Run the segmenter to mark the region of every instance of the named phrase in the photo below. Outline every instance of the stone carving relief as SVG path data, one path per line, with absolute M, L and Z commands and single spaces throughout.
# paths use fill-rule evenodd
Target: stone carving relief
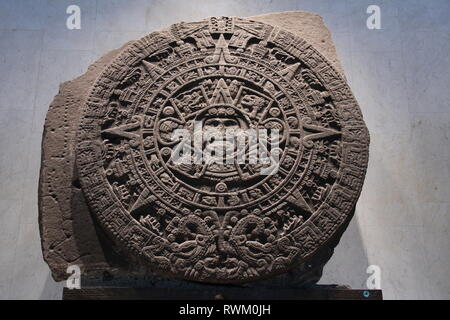
M 82 189 L 91 211 L 105 233 L 127 258 L 161 274 L 197 281 L 219 283 L 237 283 L 261 279 L 285 272 L 313 258 L 324 245 L 331 240 L 350 217 L 360 193 L 367 165 L 369 136 L 357 103 L 344 79 L 318 51 L 304 40 L 282 29 L 259 22 L 238 18 L 217 17 L 197 22 L 175 24 L 165 31 L 153 33 L 127 46 L 99 76 L 92 87 L 83 110 L 77 138 L 76 161 Z M 170 159 L 179 141 L 172 140 L 175 129 L 185 129 L 191 132 L 196 121 L 214 129 L 278 129 L 281 137 L 277 151 L 280 161 L 279 171 L 272 175 L 261 175 L 261 165 L 228 163 L 221 165 L 207 163 L 176 166 Z

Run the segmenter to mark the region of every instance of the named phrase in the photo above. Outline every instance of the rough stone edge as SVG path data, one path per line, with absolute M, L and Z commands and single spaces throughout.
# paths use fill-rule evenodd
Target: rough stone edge
M 314 13 L 303 11 L 286 11 L 282 12 L 265 14 L 247 17 L 246 19 L 257 21 L 265 23 L 282 28 L 302 38 L 316 48 L 336 69 L 344 78 L 346 80 L 344 71 L 336 51 L 331 34 L 324 21 L 320 15 Z M 303 21 L 305 23 L 299 23 L 299 21 Z
M 51 269 L 54 280 L 61 281 L 67 278 L 66 270 L 68 265 L 75 264 L 82 265 L 85 271 L 102 270 L 110 266 L 101 247 L 99 236 L 94 228 L 94 224 L 82 192 L 76 184 L 78 176 L 75 164 L 76 127 L 78 126 L 81 107 L 84 103 L 90 87 L 100 73 L 120 51 L 130 43 L 129 42 L 120 48 L 109 52 L 88 67 L 86 73 L 72 80 L 60 84 L 59 91 L 52 102 L 47 113 L 43 131 L 41 163 L 38 193 L 39 227 L 41 238 L 41 245 L 44 259 Z M 73 224 L 75 214 L 86 223 L 82 233 L 88 239 L 76 240 L 77 233 Z M 91 248 L 86 248 L 78 243 L 89 243 Z

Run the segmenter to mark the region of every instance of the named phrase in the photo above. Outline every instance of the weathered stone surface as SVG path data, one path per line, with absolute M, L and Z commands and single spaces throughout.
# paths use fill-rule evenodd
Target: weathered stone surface
M 39 221 L 44 261 L 48 263 L 55 280 L 62 280 L 67 278 L 67 266 L 73 264 L 82 265 L 85 271 L 103 270 L 114 263 L 111 250 L 103 250 L 100 241 L 101 236 L 96 230 L 81 189 L 75 164 L 75 155 L 76 131 L 79 124 L 80 108 L 84 103 L 90 87 L 103 69 L 121 50 L 114 50 L 104 56 L 91 66 L 85 74 L 73 80 L 61 84 L 58 94 L 50 106 L 46 118 L 44 129 L 42 145 L 42 158 L 39 188 Z
M 292 12 L 254 17 L 252 19 L 290 28 L 315 46 L 331 62 L 329 63 L 311 48 L 310 55 L 292 54 L 292 48 L 280 44 L 284 52 L 268 47 L 278 68 L 265 82 L 277 86 L 275 79 L 282 82 L 303 82 L 304 86 L 300 90 L 311 97 L 303 101 L 304 116 L 310 116 L 310 121 L 297 116 L 298 130 L 304 130 L 293 140 L 285 143 L 286 153 L 291 149 L 310 150 L 304 161 L 316 164 L 302 168 L 301 172 L 309 172 L 312 188 L 300 185 L 292 189 L 288 198 L 275 212 L 267 210 L 270 205 L 252 207 L 250 202 L 236 206 L 234 195 L 248 193 L 249 190 L 233 190 L 233 198 L 227 207 L 219 196 L 213 201 L 214 192 L 206 197 L 208 203 L 185 203 L 178 208 L 190 211 L 187 219 L 172 208 L 170 202 L 155 202 L 153 188 L 127 189 L 131 184 L 124 183 L 121 165 L 128 162 L 134 155 L 109 157 L 101 166 L 92 166 L 79 159 L 83 186 L 90 200 L 92 211 L 122 254 L 161 273 L 181 278 L 212 282 L 240 282 L 264 278 L 297 267 L 296 278 L 299 282 L 318 281 L 323 264 L 329 259 L 341 233 L 351 217 L 354 204 L 358 196 L 366 166 L 368 137 L 357 106 L 351 94 L 345 97 L 340 94 L 349 89 L 331 66 L 341 71 L 329 34 L 318 16 L 301 12 Z M 46 123 L 40 189 L 40 210 L 44 257 L 50 266 L 56 279 L 64 279 L 66 265 L 70 263 L 81 264 L 86 271 L 117 266 L 125 263 L 115 256 L 112 250 L 105 250 L 111 243 L 102 237 L 102 230 L 96 230 L 79 188 L 74 167 L 75 130 L 79 122 L 80 108 L 85 102 L 88 89 L 105 65 L 116 58 L 115 63 L 127 60 L 127 54 L 117 60 L 117 52 L 112 52 L 100 60 L 83 76 L 62 86 L 61 91 L 50 108 Z M 273 44 L 284 39 L 299 41 L 290 34 L 281 32 L 276 35 L 270 26 L 235 19 L 236 26 L 245 26 L 240 33 L 233 30 L 217 31 L 231 21 L 218 19 L 194 24 L 181 24 L 133 43 L 135 49 L 140 50 L 147 39 L 151 45 L 159 34 L 173 41 L 178 52 L 194 50 L 203 43 L 205 51 L 190 52 L 202 55 L 220 68 L 247 51 L 246 36 L 249 29 L 253 38 L 265 41 L 271 33 Z M 84 128 L 90 127 L 80 137 L 80 154 L 93 145 L 102 145 L 105 139 L 123 141 L 126 149 L 132 152 L 133 121 L 113 116 L 120 104 L 136 106 L 133 94 L 141 89 L 145 77 L 158 76 L 160 67 L 167 59 L 134 63 L 132 68 L 124 68 L 120 85 L 115 87 L 117 101 L 102 108 L 103 97 L 96 97 L 94 90 L 90 100 L 93 108 L 85 110 Z M 207 105 L 213 104 L 215 90 L 238 101 L 236 93 L 230 94 L 230 74 L 225 71 L 210 77 L 213 86 L 208 89 L 205 83 L 189 86 L 188 94 L 196 90 L 212 91 L 204 97 Z M 105 114 L 90 123 L 91 112 L 106 112 L 112 122 L 103 128 L 105 136 L 93 144 L 92 133 Z M 258 94 L 261 99 L 276 94 L 276 88 L 262 87 L 263 83 L 242 77 L 248 84 L 240 87 L 262 88 Z M 96 175 L 97 169 L 116 174 L 116 181 L 110 180 L 111 175 L 97 177 L 113 186 L 94 188 L 88 185 Z M 201 27 L 220 36 L 208 39 L 208 33 L 192 42 L 187 35 L 192 27 Z M 296 122 L 283 115 L 288 107 L 273 98 L 273 104 L 281 106 L 275 116 L 282 122 Z M 120 212 L 112 210 L 121 201 L 128 209 L 115 218 L 103 216 Z M 101 209 L 100 196 L 105 190 L 109 193 L 108 210 Z M 163 179 L 168 183 L 179 177 L 168 169 Z M 170 222 L 158 214 L 148 215 L 149 210 L 156 210 L 158 204 Z M 242 103 L 232 105 L 242 119 Z M 244 234 L 248 228 L 259 229 L 260 234 Z M 336 210 L 328 208 L 325 199 L 331 199 Z M 248 119 L 247 126 L 258 126 L 258 121 Z M 298 193 L 297 189 L 315 191 L 309 195 Z M 285 60 L 289 56 L 300 60 L 300 64 Z M 81 235 L 76 226 L 88 225 Z M 180 241 L 180 237 L 186 239 L 174 247 L 170 242 Z M 224 225 L 227 216 L 236 222 Z M 304 174 L 299 172 L 298 181 L 305 181 Z M 212 178 L 202 188 L 211 188 Z M 108 85 L 101 77 L 96 84 Z M 170 121 L 181 122 L 170 113 Z M 306 132 L 310 133 L 311 144 L 306 141 Z M 355 163 L 341 166 L 342 161 L 352 161 Z M 248 240 L 244 245 L 235 244 L 242 239 Z M 300 41 L 303 50 L 311 47 Z M 174 99 L 182 100 L 184 96 L 175 94 Z M 265 48 L 256 44 L 254 52 Z M 325 152 L 329 152 L 318 162 L 321 152 Z M 120 228 L 119 220 L 129 221 Z M 220 34 L 229 34 L 226 39 L 221 40 Z M 186 195 L 177 200 L 181 203 L 187 199 Z M 258 194 L 254 202 L 262 204 Z M 169 192 L 165 198 L 177 196 Z M 236 45 L 229 45 L 234 36 Z M 242 50 L 237 50 L 239 43 L 243 43 Z M 288 184 L 291 179 L 281 176 Z M 136 219 L 131 221 L 130 210 Z M 196 226 L 195 233 L 188 225 Z M 146 246 L 141 241 L 147 236 Z M 273 230 L 271 236 L 264 230 Z M 134 174 L 133 182 L 140 177 Z M 353 135 L 353 131 L 358 131 L 359 136 Z M 193 181 L 188 175 L 186 182 Z M 204 235 L 198 234 L 203 227 Z M 226 260 L 228 265 L 219 265 Z M 317 174 L 317 181 L 311 178 Z M 243 68 L 238 64 L 234 68 Z
M 326 27 L 321 16 L 313 13 L 300 11 L 292 11 L 288 12 L 284 12 L 267 14 L 249 17 L 248 19 L 265 23 L 285 29 L 302 38 L 310 44 L 322 54 L 333 66 L 333 67 L 343 75 L 344 73 L 335 49 L 330 32 Z

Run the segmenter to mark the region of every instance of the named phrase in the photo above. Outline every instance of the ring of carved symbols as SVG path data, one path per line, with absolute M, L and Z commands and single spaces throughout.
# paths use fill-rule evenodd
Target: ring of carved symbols
M 176 23 L 166 31 L 153 33 L 129 45 L 103 72 L 93 86 L 84 109 L 78 134 L 77 163 L 83 190 L 92 211 L 107 234 L 126 254 L 160 273 L 186 279 L 209 282 L 241 282 L 264 278 L 286 271 L 308 259 L 331 238 L 351 214 L 361 189 L 367 165 L 369 137 L 358 106 L 342 76 L 308 43 L 286 31 L 261 23 L 238 18 L 219 17 L 192 23 Z M 245 163 L 191 163 L 175 165 L 170 158 L 178 144 L 172 135 L 177 128 L 192 131 L 196 121 L 208 127 L 243 129 L 278 129 L 280 138 L 278 148 L 266 150 L 269 155 L 276 152 L 279 158 L 279 168 L 274 174 L 261 175 L 261 165 Z

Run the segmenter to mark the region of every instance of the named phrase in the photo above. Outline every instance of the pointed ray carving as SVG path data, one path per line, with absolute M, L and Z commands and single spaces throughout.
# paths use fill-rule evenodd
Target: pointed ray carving
M 300 65 L 300 63 L 295 63 L 295 64 L 287 66 L 286 68 L 278 72 L 281 76 L 285 77 L 286 79 L 290 81 L 293 77 L 295 73 Z
M 312 210 L 303 197 L 300 191 L 299 190 L 295 190 L 286 200 L 293 205 L 301 209 L 307 213 L 310 214 L 312 214 Z
M 130 139 L 134 139 L 139 138 L 140 135 L 136 133 L 132 132 L 133 131 L 139 130 L 142 126 L 142 118 L 138 116 L 135 116 L 132 123 L 130 123 L 108 129 L 102 131 L 102 133 L 106 133 Z
M 147 61 L 143 60 L 142 61 L 143 65 L 145 69 L 149 74 L 152 79 L 153 80 L 154 80 L 160 75 L 165 72 L 164 71 L 156 65 Z
M 312 143 L 312 140 L 314 140 L 326 138 L 334 136 L 341 135 L 341 132 L 336 130 L 319 126 L 307 123 L 303 123 L 303 143 L 307 143 L 308 144 Z
M 233 102 L 229 89 L 224 79 L 221 78 L 218 82 L 214 91 L 211 99 L 210 104 L 232 104 Z
M 156 199 L 156 197 L 150 193 L 148 189 L 146 187 L 141 193 L 136 201 L 129 210 L 130 213 L 137 211 L 141 209 L 147 205 L 155 201 Z
M 221 34 L 216 44 L 215 50 L 212 56 L 205 58 L 206 63 L 217 63 L 221 64 L 230 63 L 236 63 L 237 61 L 237 57 L 232 57 L 228 48 L 228 44 L 225 39 L 223 35 L 224 34 Z

